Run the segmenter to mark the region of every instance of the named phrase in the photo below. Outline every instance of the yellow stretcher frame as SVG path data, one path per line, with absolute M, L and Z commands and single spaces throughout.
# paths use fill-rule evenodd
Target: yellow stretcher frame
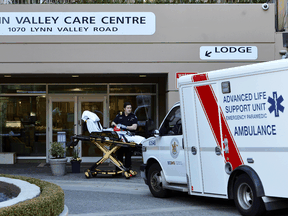
M 107 134 L 107 132 L 99 132 L 93 133 L 89 136 L 87 136 L 77 135 L 72 137 L 73 142 L 68 145 L 72 148 L 78 144 L 79 140 L 89 141 L 91 142 L 99 148 L 103 153 L 103 154 L 102 158 L 95 163 L 91 168 L 86 170 L 85 173 L 85 177 L 88 178 L 94 177 L 98 174 L 104 174 L 115 175 L 123 173 L 126 179 L 130 179 L 129 178 L 137 175 L 137 172 L 129 169 L 125 167 L 121 161 L 119 161 L 115 155 L 118 149 L 122 147 L 135 147 L 139 146 L 137 143 L 133 142 L 124 142 L 119 139 L 118 135 L 115 136 L 116 132 L 110 134 L 110 130 Z M 119 171 L 115 170 L 105 170 L 97 169 L 97 167 L 107 160 L 110 159 L 113 164 L 120 169 Z

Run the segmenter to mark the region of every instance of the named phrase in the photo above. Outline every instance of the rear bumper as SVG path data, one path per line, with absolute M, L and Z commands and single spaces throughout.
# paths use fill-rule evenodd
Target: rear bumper
M 142 164 L 140 167 L 141 176 L 144 180 L 145 184 L 147 184 L 147 180 L 146 171 L 147 164 Z

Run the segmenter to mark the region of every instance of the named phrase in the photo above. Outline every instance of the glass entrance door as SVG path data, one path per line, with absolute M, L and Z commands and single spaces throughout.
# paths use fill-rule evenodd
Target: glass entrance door
M 85 136 L 89 136 L 89 132 L 87 130 L 86 132 L 82 131 L 82 122 L 81 117 L 83 112 L 86 110 L 93 112 L 97 114 L 103 127 L 106 126 L 107 117 L 106 104 L 106 96 L 99 97 L 91 96 L 50 96 L 49 99 L 49 144 L 48 148 L 50 148 L 51 142 L 57 141 L 57 137 L 60 133 L 66 137 L 66 143 L 71 141 L 71 136 L 77 134 L 81 134 Z M 94 145 L 90 142 L 83 142 L 79 141 L 78 146 L 80 149 L 80 156 L 83 162 L 96 162 L 102 156 L 102 152 Z M 72 154 L 72 149 L 67 149 L 66 155 L 69 161 Z
M 60 133 L 66 138 L 66 142 L 70 142 L 70 137 L 77 133 L 77 126 L 76 128 L 77 120 L 77 116 L 75 119 L 75 113 L 77 106 L 75 106 L 76 102 L 76 98 L 67 96 L 61 97 L 62 96 L 56 97 L 50 97 L 49 100 L 49 144 L 48 148 L 50 148 L 51 143 L 57 141 L 57 137 Z M 68 158 L 72 156 L 72 150 L 67 150 L 66 155 Z

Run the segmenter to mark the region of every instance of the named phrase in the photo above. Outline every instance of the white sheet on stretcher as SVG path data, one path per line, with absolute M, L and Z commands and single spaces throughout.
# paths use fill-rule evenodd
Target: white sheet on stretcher
M 88 131 L 90 132 L 88 133 L 97 132 L 102 132 L 103 130 L 102 126 L 101 126 L 99 117 L 94 113 L 89 111 L 84 111 L 82 115 L 82 120 L 86 121 Z
M 96 132 L 109 131 L 113 131 L 113 129 L 112 128 L 106 129 L 103 130 L 103 127 L 101 126 L 99 117 L 94 113 L 86 110 L 86 111 L 83 112 L 82 116 L 82 120 L 86 121 L 88 131 L 90 132 L 88 133 Z M 121 139 L 122 135 L 123 137 L 124 135 L 128 142 L 134 142 L 138 144 L 140 144 L 143 139 L 145 139 L 144 137 L 137 135 L 131 135 L 125 131 L 117 131 L 117 133 Z

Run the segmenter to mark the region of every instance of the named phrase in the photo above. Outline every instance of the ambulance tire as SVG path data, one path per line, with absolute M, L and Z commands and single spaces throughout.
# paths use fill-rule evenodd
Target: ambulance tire
M 241 174 L 237 179 L 234 186 L 234 201 L 237 208 L 240 213 L 244 216 L 257 216 L 264 215 L 266 211 L 264 203 L 261 197 L 257 197 L 256 194 L 256 190 L 255 186 L 250 177 L 246 174 Z
M 154 197 L 161 198 L 169 197 L 171 193 L 171 191 L 162 187 L 162 182 L 160 182 L 161 172 L 162 170 L 159 164 L 157 163 L 155 163 L 151 165 L 148 170 L 148 184 L 150 191 Z

